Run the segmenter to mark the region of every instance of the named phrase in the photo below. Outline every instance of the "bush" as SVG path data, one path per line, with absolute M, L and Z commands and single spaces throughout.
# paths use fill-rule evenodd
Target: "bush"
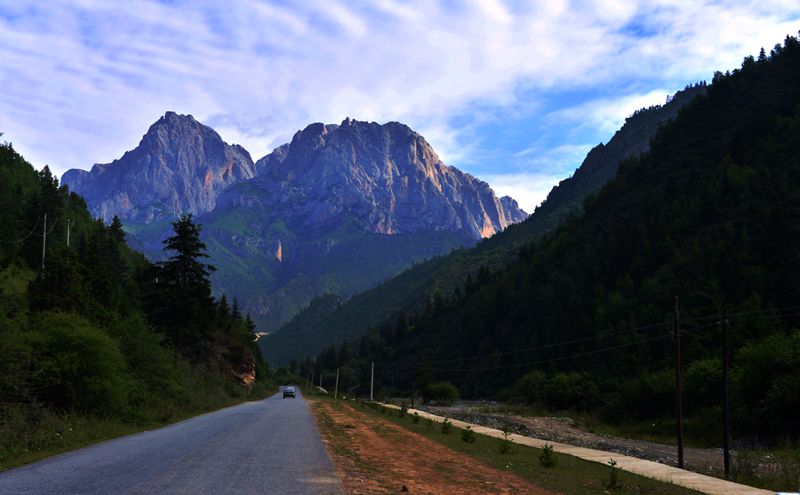
M 427 385 L 423 391 L 425 401 L 435 401 L 449 404 L 458 399 L 459 395 L 458 390 L 452 383 L 445 381 L 439 381 Z
M 449 434 L 451 430 L 452 426 L 452 423 L 446 418 L 445 418 L 441 425 L 441 426 L 440 430 L 442 434 Z
M 548 382 L 546 389 L 546 401 L 548 406 L 552 408 L 565 410 L 569 409 L 581 411 L 589 411 L 595 408 L 600 402 L 600 392 L 596 383 L 586 374 L 574 372 L 566 373 L 560 372 L 553 375 Z
M 499 450 L 500 454 L 512 454 L 512 447 L 513 441 L 510 437 L 511 431 L 509 425 L 504 425 L 502 431 L 503 435 L 503 439 L 500 445 Z
M 125 360 L 116 342 L 103 332 L 81 317 L 72 314 L 46 313 L 34 324 L 39 343 L 35 348 L 35 365 L 38 369 L 35 380 L 40 400 L 59 409 L 75 409 L 86 412 L 103 414 L 120 412 L 127 404 L 128 397 L 133 388 L 133 381 L 127 373 Z
M 734 360 L 732 396 L 732 403 L 739 403 L 741 410 L 735 414 L 750 432 L 762 435 L 765 431 L 796 437 L 800 436 L 800 422 L 796 421 L 796 415 L 800 405 L 800 378 L 797 373 L 800 363 L 800 331 L 796 330 L 789 333 L 778 333 L 757 341 L 751 342 L 741 349 Z
M 466 428 L 461 431 L 461 439 L 463 442 L 470 443 L 475 443 L 476 439 L 476 435 L 469 425 Z
M 546 468 L 550 468 L 557 465 L 557 458 L 552 445 L 546 443 L 543 447 L 542 452 L 539 456 L 539 461 L 542 466 Z
M 609 473 L 607 479 L 602 481 L 603 486 L 610 491 L 621 489 L 623 485 L 619 480 L 619 468 L 617 468 L 617 463 L 612 458 L 608 463 L 610 467 Z
M 513 396 L 518 398 L 529 404 L 543 403 L 545 398 L 543 394 L 544 389 L 547 382 L 547 378 L 544 372 L 537 370 L 528 373 L 519 378 L 513 387 Z
M 413 424 L 418 424 L 420 420 L 420 417 L 418 413 L 417 412 L 413 412 L 415 413 L 412 416 L 412 420 Z

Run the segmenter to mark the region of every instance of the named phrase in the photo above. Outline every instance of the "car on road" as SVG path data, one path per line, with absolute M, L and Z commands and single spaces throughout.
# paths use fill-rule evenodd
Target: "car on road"
M 288 387 L 284 387 L 283 390 L 283 397 L 284 399 L 288 397 L 295 398 L 296 398 L 296 391 L 295 387 L 290 386 Z

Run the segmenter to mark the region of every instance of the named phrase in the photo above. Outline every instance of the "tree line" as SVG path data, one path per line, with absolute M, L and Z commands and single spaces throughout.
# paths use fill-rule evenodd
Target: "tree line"
M 0 460 L 37 448 L 47 429 L 67 418 L 105 418 L 132 424 L 153 424 L 217 407 L 254 394 L 262 396 L 270 385 L 270 374 L 254 341 L 254 324 L 248 315 L 243 315 L 236 301 L 213 297 L 209 274 L 214 268 L 206 262 L 205 245 L 198 239 L 201 229 L 188 213 L 173 223 L 174 234 L 163 243 L 168 260 L 153 264 L 126 244 L 123 225 L 116 216 L 110 224 L 92 218 L 82 197 L 68 190 L 46 167 L 37 172 L 8 142 L 0 145 L 0 365 L 0 437 L 14 439 L 0 447 Z

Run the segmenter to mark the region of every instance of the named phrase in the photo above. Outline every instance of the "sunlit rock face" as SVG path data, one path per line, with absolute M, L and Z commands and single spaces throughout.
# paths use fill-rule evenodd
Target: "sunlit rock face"
M 126 223 L 146 224 L 161 220 L 174 220 L 180 213 L 189 212 L 197 214 L 212 210 L 220 193 L 233 183 L 254 177 L 255 166 L 249 154 L 242 146 L 226 144 L 213 129 L 199 123 L 190 115 L 179 115 L 169 111 L 151 126 L 137 147 L 109 164 L 95 164 L 89 172 L 77 169 L 67 170 L 61 181 L 85 198 L 92 213 L 108 222 L 116 214 Z
M 256 162 L 257 178 L 239 186 L 234 186 L 220 198 L 220 208 L 249 207 L 292 224 L 322 229 L 349 217 L 364 231 L 381 234 L 405 234 L 423 231 L 442 231 L 457 232 L 467 239 L 478 239 L 492 235 L 527 216 L 511 198 L 499 199 L 486 183 L 443 163 L 423 137 L 403 124 L 392 122 L 382 125 L 345 119 L 340 125 L 313 124 L 296 133 L 293 140 Z
M 511 198 L 499 200 L 487 184 L 442 162 L 424 138 L 403 124 L 392 122 L 383 125 L 346 119 L 339 125 L 312 124 L 297 132 L 292 140 L 256 162 L 256 178 L 232 185 L 219 197 L 215 209 L 201 218 L 213 258 L 220 266 L 214 277 L 218 287 L 236 296 L 263 329 L 272 330 L 297 313 L 316 296 L 336 293 L 344 299 L 384 281 L 416 262 L 473 244 L 527 217 Z M 236 276 L 225 276 L 228 266 L 239 271 Z

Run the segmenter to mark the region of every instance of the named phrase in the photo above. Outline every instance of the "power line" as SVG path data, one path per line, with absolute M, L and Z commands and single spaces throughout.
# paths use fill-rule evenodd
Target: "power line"
M 8 240 L 0 239 L 0 242 L 9 243 L 19 243 L 23 242 L 33 235 L 35 231 L 39 224 L 40 220 L 38 217 L 36 223 L 29 233 L 24 237 L 20 239 L 16 240 Z
M 41 234 L 34 234 L 37 235 L 39 237 L 44 237 L 52 232 L 57 225 L 58 223 L 61 219 L 56 219 L 53 223 L 49 230 L 46 231 L 48 232 Z
M 694 317 L 682 317 L 681 321 L 699 321 L 715 319 L 720 320 L 726 317 L 730 322 L 731 317 L 741 316 L 755 314 L 770 313 L 779 312 L 800 310 L 800 306 L 790 306 L 792 307 L 787 307 L 775 309 L 766 309 L 747 311 L 737 313 L 721 314 L 717 314 Z
M 611 337 L 629 333 L 661 327 L 663 328 L 668 322 L 660 322 L 652 324 L 631 328 L 609 333 L 603 333 L 588 337 L 566 341 L 548 344 L 499 353 L 494 353 L 469 357 L 430 361 L 423 363 L 415 363 L 420 365 L 439 364 L 477 360 L 486 358 L 511 355 L 547 349 L 595 340 L 607 337 Z M 378 365 L 381 367 L 404 367 L 416 365 L 413 363 L 406 363 L 404 364 L 392 364 Z
M 477 368 L 430 368 L 418 366 L 407 365 L 406 367 L 412 369 L 443 372 L 446 371 L 488 371 L 506 369 L 521 367 L 525 367 L 559 361 L 592 355 L 600 353 L 664 339 L 672 337 L 669 335 L 661 335 L 640 341 L 617 345 L 570 355 L 546 359 L 508 365 Z
M 625 347 L 654 341 L 672 336 L 671 334 L 653 337 L 647 339 L 561 357 L 500 366 L 477 368 L 430 368 L 429 365 L 453 363 L 461 363 L 483 359 L 524 353 L 555 348 L 557 347 L 596 340 L 606 337 L 611 337 L 659 327 L 663 328 L 670 323 L 665 321 L 626 329 L 615 332 L 598 334 L 594 336 L 510 351 L 469 357 L 430 361 L 426 362 L 381 364 L 374 364 L 380 368 L 401 368 L 434 371 L 487 371 L 535 365 L 580 357 Z M 755 315 L 759 313 L 773 313 L 769 315 L 756 316 L 748 318 L 727 318 L 728 322 L 732 323 L 763 320 L 800 316 L 800 312 L 785 314 L 775 314 L 800 309 L 800 305 L 771 310 L 751 311 L 730 314 L 727 316 L 744 315 Z M 709 336 L 697 332 L 721 324 L 722 315 L 707 315 L 709 316 L 691 318 L 694 320 L 709 319 L 719 316 L 718 320 L 706 324 L 702 326 L 688 329 L 682 329 L 683 333 L 689 331 L 693 338 L 709 339 Z

